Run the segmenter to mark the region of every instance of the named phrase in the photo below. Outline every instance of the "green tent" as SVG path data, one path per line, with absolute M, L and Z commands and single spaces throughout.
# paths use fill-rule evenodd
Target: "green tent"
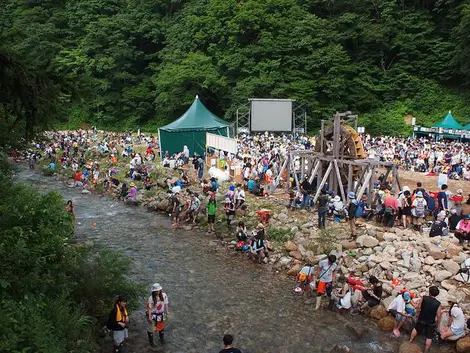
M 441 121 L 432 126 L 434 128 L 439 128 L 448 129 L 459 130 L 463 129 L 463 126 L 457 122 L 451 113 L 451 111 L 449 111 L 449 112 L 445 118 Z
M 470 123 L 466 124 L 464 127 L 463 125 L 463 130 L 470 130 Z
M 232 125 L 211 113 L 196 96 L 195 100 L 187 111 L 179 118 L 175 121 L 159 129 L 159 134 L 161 153 L 165 153 L 167 151 L 171 154 L 182 152 L 185 144 L 188 147 L 191 154 L 195 152 L 201 155 L 205 152 L 206 144 L 206 134 L 207 132 L 224 136 L 231 137 Z

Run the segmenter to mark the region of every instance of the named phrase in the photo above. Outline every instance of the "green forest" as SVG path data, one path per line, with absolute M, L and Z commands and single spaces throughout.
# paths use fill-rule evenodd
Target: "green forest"
M 410 129 L 402 123 L 405 114 L 417 116 L 417 124 L 428 125 L 440 120 L 450 109 L 461 123 L 470 122 L 470 1 L 448 0 L 117 0 L 4 0 L 0 10 L 0 93 L 1 137 L 13 136 L 13 132 L 31 132 L 33 126 L 56 126 L 79 127 L 82 123 L 96 124 L 100 128 L 153 130 L 184 112 L 197 94 L 209 109 L 228 120 L 233 119 L 235 110 L 249 98 L 292 98 L 307 106 L 310 131 L 336 110 L 350 110 L 358 114 L 367 131 L 376 134 L 406 134 Z

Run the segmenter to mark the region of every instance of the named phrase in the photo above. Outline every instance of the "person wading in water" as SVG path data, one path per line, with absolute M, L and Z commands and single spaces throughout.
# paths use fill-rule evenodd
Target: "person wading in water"
M 154 332 L 158 332 L 160 341 L 163 345 L 165 343 L 164 338 L 164 323 L 168 314 L 168 305 L 169 303 L 167 295 L 162 291 L 162 287 L 159 283 L 154 283 L 151 288 L 151 295 L 147 301 L 147 308 L 146 313 L 148 321 L 148 326 L 147 330 L 149 342 L 152 347 L 156 346 L 155 345 L 154 340 Z

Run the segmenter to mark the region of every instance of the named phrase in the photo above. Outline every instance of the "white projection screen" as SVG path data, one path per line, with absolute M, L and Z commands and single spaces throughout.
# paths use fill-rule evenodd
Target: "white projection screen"
M 293 128 L 292 103 L 292 99 L 250 99 L 251 103 L 251 113 L 250 130 L 253 132 L 292 132 Z

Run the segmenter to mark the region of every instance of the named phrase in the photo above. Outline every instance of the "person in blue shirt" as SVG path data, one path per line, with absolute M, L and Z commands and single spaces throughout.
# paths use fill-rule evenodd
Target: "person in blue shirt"
M 251 193 L 255 187 L 256 184 L 254 179 L 250 179 L 247 184 L 247 188 Z
M 49 167 L 51 170 L 55 170 L 55 166 L 56 166 L 54 162 L 52 160 L 49 165 Z
M 448 210 L 448 200 L 446 192 L 448 187 L 445 183 L 441 187 L 441 191 L 439 192 L 437 197 L 438 199 L 438 207 L 439 211 L 444 211 Z
M 217 192 L 218 188 L 219 188 L 219 184 L 217 182 L 216 178 L 213 177 L 209 180 L 211 180 L 211 187 L 210 191 L 213 192 Z

